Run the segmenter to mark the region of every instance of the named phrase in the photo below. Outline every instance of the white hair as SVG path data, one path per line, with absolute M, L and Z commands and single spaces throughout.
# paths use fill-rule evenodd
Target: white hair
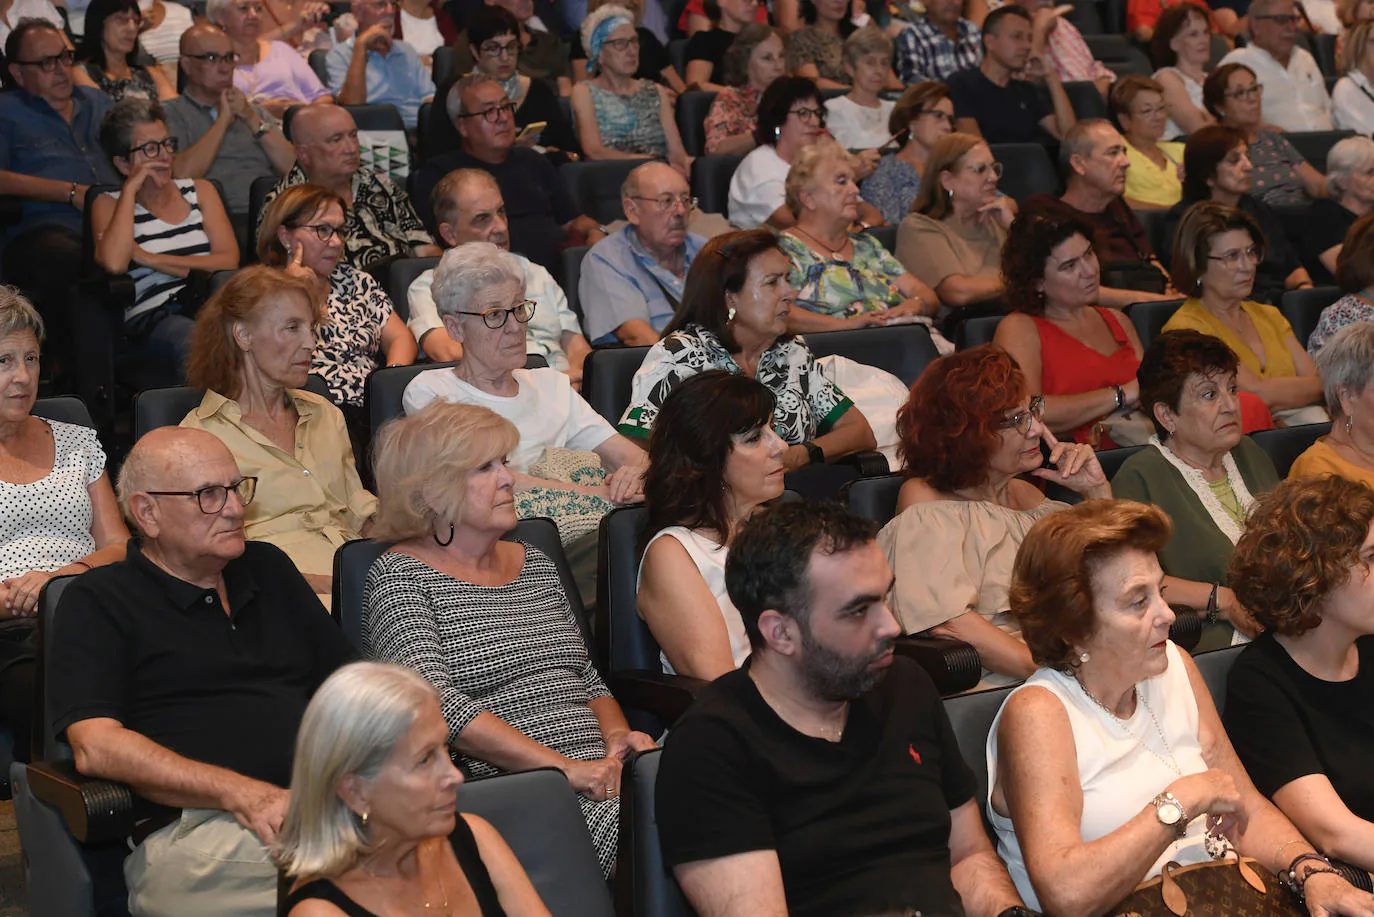
M 1359 397 L 1368 386 L 1374 370 L 1374 323 L 1356 322 L 1341 329 L 1319 350 L 1314 359 L 1322 381 L 1328 410 L 1332 417 L 1345 416 L 1340 399 L 1342 389 L 1351 397 Z
M 206 16 L 209 21 L 222 27 L 224 24 L 223 13 L 235 0 L 207 0 L 206 9 Z
M 1352 136 L 1344 139 L 1335 144 L 1328 153 L 1327 162 L 1327 180 L 1333 197 L 1338 198 L 1349 190 L 1349 183 L 1352 172 L 1366 168 L 1374 162 L 1374 141 L 1365 136 Z
M 440 315 L 454 315 L 459 312 L 470 311 L 474 298 L 483 290 L 502 283 L 513 282 L 519 286 L 522 296 L 525 283 L 524 272 L 513 255 L 489 242 L 474 241 L 457 246 L 445 252 L 435 270 L 431 292 Z

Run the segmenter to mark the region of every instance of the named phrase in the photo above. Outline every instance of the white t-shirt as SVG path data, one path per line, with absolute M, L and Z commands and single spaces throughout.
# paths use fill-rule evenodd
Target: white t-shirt
M 24 19 L 31 18 L 42 19 L 51 23 L 59 29 L 65 29 L 64 20 L 51 0 L 14 0 L 13 4 L 4 16 L 0 18 L 0 48 L 3 46 L 14 26 Z
M 403 8 L 399 10 L 401 29 L 405 42 L 409 44 L 422 56 L 431 56 L 437 48 L 447 45 L 437 25 L 437 16 L 432 16 L 426 19 L 415 18 Z
M 164 0 L 165 15 L 163 21 L 157 28 L 142 32 L 139 37 L 139 42 L 146 52 L 160 64 L 179 61 L 179 46 L 181 35 L 194 24 L 192 12 L 187 8 L 169 0 Z
M 1280 65 L 1269 52 L 1255 45 L 1232 50 L 1221 59 L 1220 64 L 1242 63 L 1255 72 L 1258 82 L 1264 87 L 1262 105 L 1262 119 L 1285 131 L 1300 132 L 1332 129 L 1331 100 L 1326 90 L 1324 77 L 1311 54 L 1299 46 L 1293 49 L 1286 68 Z
M 790 166 L 780 158 L 772 145 L 765 144 L 756 148 L 741 161 L 730 182 L 728 199 L 729 221 L 734 227 L 745 230 L 759 228 L 785 201 L 785 182 Z
M 718 605 L 727 631 L 734 665 L 738 669 L 751 653 L 751 646 L 740 615 L 730 598 L 725 583 L 725 565 L 729 549 L 697 532 L 682 526 L 671 526 L 656 533 L 650 541 L 649 546 L 662 537 L 669 536 L 677 540 L 685 549 L 702 576 Z M 676 674 L 665 653 L 659 651 L 663 673 Z M 641 558 L 637 582 L 637 589 L 643 574 L 643 562 Z
M 520 442 L 508 457 L 513 470 L 523 474 L 550 446 L 580 450 L 594 450 L 616 433 L 614 428 L 592 408 L 572 387 L 568 376 L 554 368 L 518 369 L 512 373 L 520 389 L 515 396 L 499 396 L 484 392 L 459 379 L 452 369 L 444 368 L 419 373 L 407 386 L 403 396 L 403 406 L 407 414 L 414 413 L 436 399 L 486 407 L 513 423 L 520 433 Z
M 1154 74 L 1156 81 L 1161 73 L 1168 72 L 1174 75 L 1182 82 L 1190 102 L 1200 110 L 1207 111 L 1204 105 L 1202 84 L 1189 75 L 1174 67 L 1166 67 L 1159 70 Z M 1167 140 L 1186 135 L 1185 131 L 1171 119 L 1168 119 L 1163 137 Z
M 888 126 L 889 117 L 895 106 L 895 101 L 880 100 L 878 108 L 869 108 L 855 103 L 846 96 L 839 96 L 825 101 L 827 112 L 827 127 L 837 142 L 843 147 L 850 150 L 866 150 L 881 147 L 891 136 Z
M 1357 69 L 1349 72 L 1338 81 L 1332 90 L 1333 120 L 1336 128 L 1354 130 L 1357 134 L 1368 136 L 1374 132 L 1374 89 L 1365 75 Z

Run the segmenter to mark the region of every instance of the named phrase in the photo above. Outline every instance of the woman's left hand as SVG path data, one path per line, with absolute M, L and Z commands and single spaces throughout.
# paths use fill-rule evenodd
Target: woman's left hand
M 1011 198 L 1006 196 L 999 196 L 978 208 L 980 222 L 985 223 L 990 220 L 995 220 L 1005 230 L 1009 230 L 1016 215 L 1015 209 Z
M 53 577 L 52 573 L 35 570 L 3 581 L 8 590 L 8 595 L 5 605 L 5 612 L 12 617 L 31 617 L 37 613 L 38 601 L 44 586 Z
M 1042 431 L 1042 440 L 1050 447 L 1049 463 L 1055 467 L 1035 469 L 1032 474 L 1043 479 L 1057 482 L 1084 496 L 1111 498 L 1110 487 L 1094 451 L 1090 445 L 1070 442 L 1060 442 L 1047 428 Z
M 1340 914 L 1349 917 L 1374 917 L 1374 896 L 1354 888 L 1344 878 L 1332 873 L 1321 872 L 1310 875 L 1306 880 L 1304 887 L 1307 908 L 1311 917 L 1333 917 Z
M 608 475 L 605 482 L 610 502 L 620 505 L 641 501 L 643 497 L 643 477 L 645 468 L 643 466 L 626 464 Z
M 631 753 L 649 751 L 659 748 L 653 738 L 644 733 L 635 731 L 612 732 L 605 737 L 607 748 L 607 757 L 616 758 L 622 761 L 627 760 Z

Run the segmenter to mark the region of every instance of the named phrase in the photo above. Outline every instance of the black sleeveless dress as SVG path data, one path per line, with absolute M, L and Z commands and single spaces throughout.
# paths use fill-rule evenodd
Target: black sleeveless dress
M 474 837 L 465 819 L 459 814 L 454 831 L 448 836 L 455 856 L 476 897 L 482 917 L 506 917 L 488 872 L 482 860 Z M 374 913 L 358 905 L 329 879 L 315 879 L 290 894 L 286 902 L 286 913 L 303 900 L 318 899 L 329 902 L 351 917 L 376 917 Z

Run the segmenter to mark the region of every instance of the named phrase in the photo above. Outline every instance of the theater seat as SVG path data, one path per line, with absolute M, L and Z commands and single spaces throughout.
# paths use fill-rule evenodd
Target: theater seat
M 96 427 L 90 413 L 80 398 L 69 396 L 42 398 L 36 400 L 31 413 L 41 418 L 92 428 Z
M 437 255 L 420 258 L 398 258 L 390 261 L 384 266 L 385 278 L 380 278 L 396 312 L 402 320 L 408 322 L 409 316 L 408 288 L 425 271 L 435 269 L 440 259 Z
M 895 376 L 909 387 L 918 379 L 924 370 L 938 355 L 928 329 L 919 323 L 806 334 L 804 338 L 816 358 L 835 355 L 884 370 Z
M 1059 194 L 1060 180 L 1054 164 L 1045 148 L 1038 143 L 1004 143 L 988 145 L 995 160 L 1003 163 L 1004 171 L 998 185 L 999 190 L 1021 204 L 1037 193 Z
M 864 231 L 880 243 L 888 253 L 895 255 L 896 249 L 898 227 L 894 225 L 873 226 Z
M 618 864 L 615 886 L 616 910 L 618 914 L 639 917 L 691 917 L 694 913 L 669 869 L 664 864 L 655 811 L 655 783 L 662 752 L 656 750 L 637 754 L 626 763 L 622 772 Z
M 633 379 L 650 347 L 627 347 L 595 348 L 587 355 L 584 367 L 582 394 L 595 411 L 614 425 L 618 423 L 623 412 L 630 404 Z
M 145 390 L 136 394 L 133 401 L 133 430 L 135 441 L 153 429 L 165 426 L 178 426 L 187 414 L 201 403 L 203 393 L 191 387 L 180 386 Z
M 849 483 L 840 491 L 840 498 L 853 512 L 882 526 L 895 517 L 900 488 L 906 479 L 905 474 L 896 473 L 860 479 Z
M 1352 130 L 1330 130 L 1325 131 L 1287 132 L 1283 135 L 1315 169 L 1324 174 L 1327 170 L 1327 157 L 1332 147 L 1341 140 L 1356 135 Z M 1295 234 L 1293 238 L 1299 238 Z
M 691 174 L 691 187 L 694 193 L 699 199 L 699 211 L 706 213 L 720 213 L 728 216 L 728 199 L 730 182 L 736 169 L 744 157 L 740 155 L 730 155 L 718 154 L 697 157 L 693 162 Z
M 989 781 L 986 751 L 986 742 L 993 723 L 1005 700 L 1017 686 L 1013 685 L 967 693 L 944 699 L 943 703 L 965 761 L 973 772 L 975 779 L 974 799 L 986 822 Z
M 1297 458 L 1320 438 L 1330 432 L 1331 422 L 1300 425 L 1299 426 L 1258 431 L 1250 435 L 1252 440 L 1268 455 L 1276 470 L 1280 479 L 1286 478 Z
M 703 155 L 705 151 L 705 137 L 704 122 L 718 93 L 698 90 L 688 90 L 678 97 L 676 109 L 677 123 L 686 153 L 692 157 Z
M 576 246 L 563 249 L 560 253 L 563 287 L 569 308 L 577 315 L 579 322 L 585 324 L 585 318 L 579 296 L 579 287 L 582 262 L 590 248 L 589 246 Z
M 1151 342 L 1163 331 L 1163 327 L 1183 303 L 1182 299 L 1174 300 L 1135 303 L 1127 307 L 1126 314 L 1135 326 L 1143 348 L 1148 348 Z
M 419 363 L 406 366 L 385 367 L 372 371 L 366 382 L 364 399 L 370 426 L 374 436 L 387 421 L 404 414 L 403 399 L 405 389 L 415 376 L 429 370 L 451 368 L 458 364 L 451 362 Z M 542 355 L 526 354 L 526 369 L 547 368 L 547 361 Z
M 996 330 L 1004 316 L 1000 315 L 989 315 L 972 317 L 959 324 L 955 343 L 960 350 L 992 343 Z
M 1299 343 L 1306 348 L 1311 335 L 1318 325 L 1323 310 L 1342 296 L 1340 287 L 1330 286 L 1286 291 L 1280 299 L 1280 311 L 1289 322 Z
M 643 164 L 646 160 L 621 160 L 593 161 L 587 160 L 569 162 L 560 167 L 559 173 L 569 192 L 578 211 L 604 225 L 625 218 L 621 196 L 621 186 L 631 171 Z
M 1199 654 L 1193 657 L 1206 684 L 1219 714 L 1224 710 L 1226 695 L 1226 684 L 1230 669 L 1244 647 L 1234 646 Z

